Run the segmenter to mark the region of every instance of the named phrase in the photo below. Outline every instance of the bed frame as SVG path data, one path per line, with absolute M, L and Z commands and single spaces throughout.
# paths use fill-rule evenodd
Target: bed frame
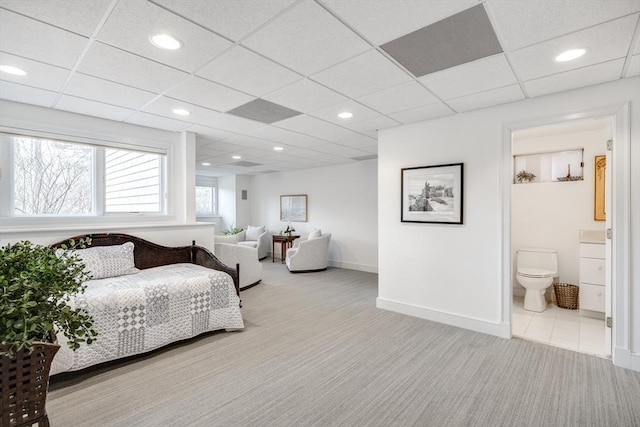
M 99 233 L 97 234 L 88 234 L 75 236 L 53 244 L 52 247 L 70 246 L 70 240 L 77 242 L 82 239 L 92 239 L 89 247 L 119 245 L 129 242 L 134 242 L 134 260 L 136 268 L 143 269 L 178 263 L 192 263 L 227 273 L 232 277 L 238 296 L 240 292 L 239 285 L 239 265 L 234 269 L 222 263 L 208 249 L 196 245 L 194 240 L 191 246 L 169 247 L 156 244 L 135 236 L 119 233 Z

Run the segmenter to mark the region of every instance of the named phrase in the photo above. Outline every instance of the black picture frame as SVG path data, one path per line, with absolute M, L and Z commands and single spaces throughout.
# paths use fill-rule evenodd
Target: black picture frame
M 463 224 L 464 202 L 464 167 L 463 163 L 448 164 L 405 168 L 401 169 L 401 222 L 418 223 Z

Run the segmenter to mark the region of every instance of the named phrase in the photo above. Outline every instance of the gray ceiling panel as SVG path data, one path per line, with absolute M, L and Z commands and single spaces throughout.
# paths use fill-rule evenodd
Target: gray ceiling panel
M 269 124 L 289 118 L 302 114 L 302 113 L 274 103 L 261 99 L 256 99 L 252 101 L 228 111 L 228 113 L 245 118 Z

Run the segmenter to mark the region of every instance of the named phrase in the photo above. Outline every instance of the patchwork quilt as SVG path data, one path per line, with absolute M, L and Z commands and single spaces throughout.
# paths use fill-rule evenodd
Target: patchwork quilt
M 65 336 L 59 332 L 58 339 L 61 347 L 54 359 L 50 374 L 77 370 L 100 363 L 146 352 L 173 342 L 193 337 L 204 332 L 225 329 L 239 329 L 244 327 L 239 304 L 232 278 L 226 273 L 193 264 L 173 264 L 142 270 L 135 274 L 88 281 L 86 293 L 76 296 L 72 302 L 73 306 L 85 308 L 94 318 L 94 329 L 99 333 L 96 341 L 90 345 L 83 344 L 76 352 L 67 347 Z

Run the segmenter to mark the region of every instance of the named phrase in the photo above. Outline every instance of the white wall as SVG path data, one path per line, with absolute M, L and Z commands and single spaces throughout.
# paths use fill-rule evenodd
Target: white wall
M 377 199 L 377 160 L 371 160 L 342 165 L 254 176 L 249 193 L 251 204 L 251 223 L 257 225 L 265 224 L 272 233 L 278 233 L 286 227 L 286 223 L 280 222 L 280 196 L 290 194 L 308 194 L 308 222 L 292 223 L 296 230 L 303 235 L 307 234 L 314 228 L 320 228 L 323 233 L 332 233 L 332 240 L 329 257 L 330 265 L 346 268 L 372 272 L 377 272 L 378 266 Z
M 507 127 L 524 122 L 529 123 L 559 116 L 570 118 L 578 112 L 630 103 L 630 131 L 622 132 L 630 137 L 630 154 L 619 157 L 618 172 L 623 175 L 616 186 L 629 189 L 629 197 L 618 198 L 620 225 L 625 216 L 633 227 L 624 234 L 617 234 L 620 257 L 614 260 L 616 271 L 621 272 L 620 286 L 630 286 L 629 293 L 617 295 L 620 321 L 628 324 L 628 330 L 618 327 L 615 341 L 620 348 L 613 354 L 627 355 L 627 361 L 620 363 L 640 369 L 640 239 L 640 231 L 634 226 L 640 223 L 640 89 L 640 78 L 633 78 L 446 117 L 381 131 L 379 137 L 378 204 L 379 256 L 379 289 L 378 306 L 397 311 L 502 336 L 509 336 L 510 313 L 503 309 L 503 291 L 510 288 L 510 280 L 503 284 L 503 250 L 503 202 L 510 197 L 501 193 L 511 169 L 503 170 L 503 135 Z M 463 225 L 412 224 L 400 222 L 400 169 L 406 167 L 465 162 L 464 192 L 465 212 Z M 628 247 L 631 265 L 618 265 Z
M 249 225 L 257 225 L 251 223 L 251 203 L 253 196 L 249 190 L 251 183 L 251 176 L 239 175 L 236 178 L 236 222 L 238 226 L 245 229 Z M 248 194 L 247 200 L 242 200 L 242 190 L 247 190 Z
M 220 231 L 225 230 L 233 226 L 243 227 L 237 223 L 236 210 L 236 176 L 232 175 L 218 177 L 218 213 L 221 218 L 221 229 Z
M 515 262 L 517 249 L 531 247 L 551 248 L 557 250 L 558 260 L 559 281 L 564 283 L 579 284 L 579 230 L 605 230 L 605 221 L 594 221 L 594 156 L 606 154 L 606 142 L 610 137 L 610 128 L 601 128 L 569 133 L 558 133 L 550 135 L 534 137 L 521 136 L 517 131 L 513 135 L 513 155 L 584 148 L 583 181 L 557 182 L 537 182 L 525 184 L 512 184 L 511 217 L 511 229 L 512 255 Z M 513 279 L 514 294 L 524 295 L 524 288 Z M 515 263 L 513 269 L 515 278 Z

